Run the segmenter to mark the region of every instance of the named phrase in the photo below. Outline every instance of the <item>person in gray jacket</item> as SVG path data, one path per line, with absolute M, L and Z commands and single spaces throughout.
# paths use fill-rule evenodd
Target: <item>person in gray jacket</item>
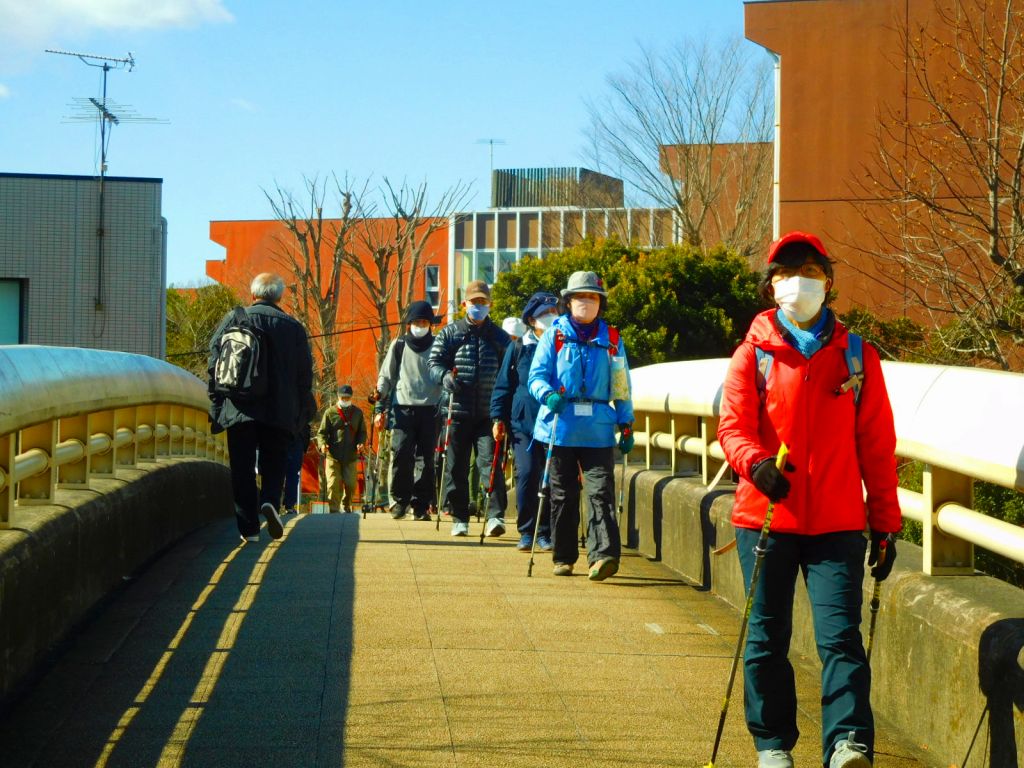
M 510 339 L 489 317 L 491 301 L 489 286 L 483 280 L 474 280 L 467 285 L 463 304 L 467 315 L 444 328 L 436 335 L 430 354 L 430 377 L 445 388 L 445 403 L 451 402 L 452 432 L 446 455 L 447 475 L 443 480 L 452 516 L 451 536 L 468 536 L 469 504 L 469 467 L 471 451 L 475 448 L 479 476 L 488 479 L 496 445 L 492 433 L 490 402 L 497 374 Z M 503 516 L 507 501 L 503 470 L 499 462 L 495 474 L 486 529 L 487 536 L 498 537 L 505 533 Z
M 429 355 L 433 342 L 432 325 L 441 321 L 427 301 L 415 301 L 408 308 L 406 314 L 407 333 L 394 340 L 389 347 L 378 376 L 375 412 L 375 428 L 380 432 L 385 426 L 387 411 L 391 412 L 393 420 L 391 435 L 391 516 L 396 519 L 404 517 L 411 506 L 415 520 L 430 520 L 428 509 L 433 500 L 434 448 L 436 437 L 436 412 L 442 388 L 431 379 L 429 372 Z

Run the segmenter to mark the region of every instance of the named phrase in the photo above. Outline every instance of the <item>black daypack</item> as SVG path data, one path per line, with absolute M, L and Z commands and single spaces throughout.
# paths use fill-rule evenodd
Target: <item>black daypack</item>
M 231 398 L 242 400 L 261 398 L 268 393 L 268 353 L 266 335 L 254 325 L 251 318 L 244 308 L 236 307 L 218 342 L 216 361 L 214 368 L 214 392 Z

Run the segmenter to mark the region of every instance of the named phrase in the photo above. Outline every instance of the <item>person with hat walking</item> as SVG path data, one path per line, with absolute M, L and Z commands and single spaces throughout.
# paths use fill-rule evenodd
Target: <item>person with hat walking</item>
M 517 548 L 521 551 L 530 551 L 533 545 L 534 530 L 537 528 L 537 550 L 552 551 L 549 510 L 545 510 L 537 527 L 538 490 L 543 472 L 546 445 L 532 439 L 540 404 L 528 391 L 529 374 L 539 341 L 558 317 L 558 299 L 553 293 L 537 292 L 532 295 L 523 310 L 521 323 L 530 330 L 507 347 L 493 391 L 491 401 L 492 434 L 498 443 L 508 438 L 509 428 L 511 432 L 510 441 L 514 452 L 517 511 L 517 528 L 521 536 Z
M 404 517 L 411 508 L 415 520 L 430 520 L 429 509 L 433 499 L 434 447 L 436 436 L 436 413 L 442 388 L 430 378 L 429 355 L 434 339 L 432 325 L 441 321 L 427 301 L 416 301 L 409 305 L 405 317 L 408 331 L 390 344 L 379 373 L 376 387 L 375 426 L 379 433 L 384 428 L 388 411 L 392 416 L 391 455 L 390 513 L 395 520 Z
M 894 534 L 900 530 L 893 415 L 876 349 L 845 329 L 828 306 L 828 295 L 834 284 L 832 264 L 819 237 L 793 231 L 771 244 L 761 296 L 777 306 L 758 315 L 732 359 L 723 390 L 718 437 L 728 462 L 740 476 L 732 516 L 742 571 L 749 590 L 756 557 L 763 557 L 751 614 L 744 658 L 745 714 L 763 768 L 793 768 L 792 750 L 798 737 L 793 666 L 788 661 L 795 582 L 801 574 L 809 596 L 818 651 L 822 664 L 822 762 L 828 768 L 869 768 L 873 757 L 874 727 L 870 701 L 871 674 L 860 632 L 866 550 L 872 577 L 885 580 L 896 556 Z M 770 503 L 774 504 L 766 549 L 756 555 L 754 550 Z M 780 471 L 775 462 L 782 443 L 788 447 L 787 461 Z
M 352 512 L 357 490 L 357 466 L 359 454 L 366 440 L 366 428 L 363 413 L 352 401 L 353 391 L 351 385 L 345 384 L 337 387 L 337 403 L 325 411 L 316 435 L 316 440 L 320 451 L 325 457 L 325 470 L 330 512 L 337 513 L 344 506 L 344 512 Z
M 577 537 L 579 522 L 579 475 L 588 504 L 587 555 L 590 581 L 603 581 L 617 572 L 621 553 L 620 535 L 615 516 L 614 485 L 614 451 L 616 444 L 624 455 L 633 448 L 633 413 L 626 351 L 618 332 L 602 318 L 608 297 L 600 279 L 594 272 L 573 272 L 562 294 L 569 313 L 558 318 L 538 342 L 528 380 L 529 391 L 541 404 L 532 436 L 543 445 L 553 441 L 549 474 L 554 575 L 570 576 L 579 557 Z
M 451 434 L 446 455 L 447 477 L 442 479 L 452 516 L 451 536 L 468 536 L 469 506 L 469 472 L 470 452 L 475 446 L 478 471 L 481 477 L 489 477 L 496 444 L 491 430 L 490 405 L 493 388 L 510 337 L 489 318 L 491 300 L 489 287 L 483 280 L 474 280 L 467 285 L 464 302 L 465 316 L 442 329 L 435 337 L 429 358 L 430 375 L 433 381 L 442 385 L 451 408 Z M 505 533 L 504 514 L 507 502 L 503 469 L 499 463 L 494 474 L 494 491 L 490 496 L 485 533 L 496 538 Z

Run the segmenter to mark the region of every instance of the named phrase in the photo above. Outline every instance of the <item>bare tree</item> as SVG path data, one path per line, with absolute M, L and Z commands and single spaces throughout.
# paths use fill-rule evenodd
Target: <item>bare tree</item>
M 304 178 L 304 197 L 300 200 L 276 183 L 273 192 L 263 190 L 275 217 L 286 229 L 288 236 L 278 239 L 274 259 L 282 268 L 291 289 L 287 295 L 288 309 L 306 328 L 310 335 L 314 358 L 314 386 L 321 404 L 333 401 L 337 383 L 337 365 L 339 350 L 336 335 L 339 330 L 338 305 L 344 265 L 349 262 L 353 241 L 353 231 L 361 197 L 365 195 L 366 185 L 357 190 L 347 177 L 341 180 L 332 175 L 329 183 L 335 194 L 339 217 L 325 218 L 324 205 L 329 189 L 328 179 Z
M 424 258 L 429 239 L 438 231 L 448 227 L 450 216 L 465 204 L 470 188 L 460 182 L 445 190 L 433 205 L 429 200 L 427 182 L 422 182 L 413 188 L 404 181 L 396 187 L 386 176 L 380 189 L 381 209 L 372 204 L 364 205 L 360 212 L 363 217 L 372 220 L 359 230 L 360 247 L 357 252 L 348 251 L 344 261 L 358 277 L 356 288 L 376 314 L 375 336 L 378 368 L 382 362 L 393 335 L 391 327 L 399 327 L 407 306 L 417 298 L 417 288 L 424 273 Z M 378 210 L 383 212 L 382 216 L 374 217 Z
M 589 159 L 601 170 L 619 175 L 645 203 L 674 210 L 682 240 L 706 250 L 722 242 L 747 258 L 762 250 L 772 232 L 773 109 L 770 62 L 754 63 L 739 40 L 717 47 L 704 43 L 683 42 L 662 55 L 644 49 L 625 74 L 609 76 L 607 96 L 589 103 Z
M 873 242 L 860 245 L 861 252 L 871 257 L 872 277 L 911 300 L 927 314 L 938 341 L 951 359 L 966 359 L 1007 369 L 1020 367 L 1019 345 L 1024 339 L 1024 202 L 1021 185 L 1024 166 L 1024 11 L 1019 0 L 936 0 L 932 10 L 898 27 L 899 56 L 894 65 L 907 72 L 906 104 L 885 106 L 877 137 L 877 152 L 859 185 L 862 212 L 874 235 Z

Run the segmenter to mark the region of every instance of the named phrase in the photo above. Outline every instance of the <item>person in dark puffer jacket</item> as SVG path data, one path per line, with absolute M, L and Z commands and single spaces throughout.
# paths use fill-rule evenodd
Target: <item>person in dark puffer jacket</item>
M 445 407 L 451 402 L 452 430 L 445 461 L 447 469 L 443 482 L 453 518 L 452 536 L 468 535 L 469 503 L 469 462 L 471 449 L 475 446 L 478 470 L 482 478 L 489 478 L 495 443 L 491 430 L 490 399 L 505 350 L 510 342 L 510 337 L 489 318 L 490 290 L 485 281 L 477 280 L 467 284 L 465 302 L 466 316 L 443 328 L 436 336 L 430 353 L 429 364 L 430 375 L 434 382 L 442 384 L 445 391 L 442 401 Z M 505 530 L 503 517 L 507 502 L 503 469 L 499 464 L 495 474 L 494 491 L 491 495 L 486 532 L 488 536 L 501 536 Z

